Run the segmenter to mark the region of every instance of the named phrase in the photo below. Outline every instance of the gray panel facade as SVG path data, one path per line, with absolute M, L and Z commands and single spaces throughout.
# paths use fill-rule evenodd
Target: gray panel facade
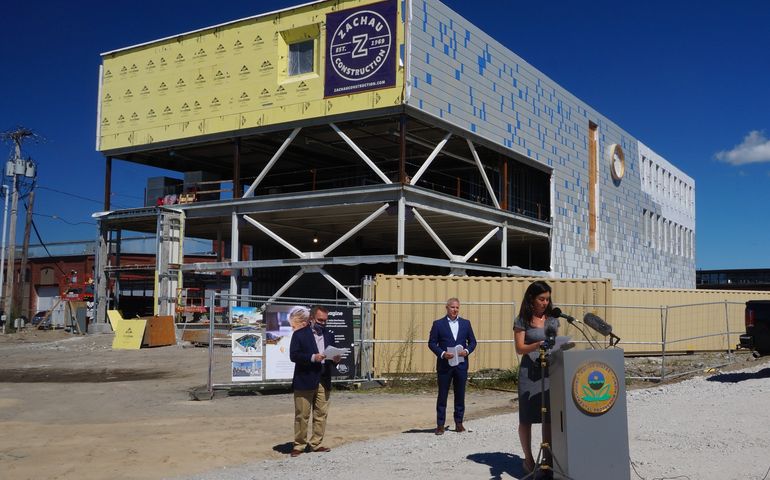
M 554 276 L 570 278 L 610 278 L 617 287 L 695 288 L 695 248 L 694 183 L 692 179 L 652 152 L 635 138 L 560 86 L 461 16 L 437 1 L 416 0 L 411 3 L 412 16 L 409 22 L 409 70 L 408 105 L 468 132 L 470 138 L 479 137 L 552 168 L 552 213 L 551 271 Z M 589 249 L 589 121 L 598 126 L 598 153 L 596 250 Z M 618 182 L 612 178 L 608 149 L 613 144 L 619 145 L 625 154 L 625 176 Z M 642 175 L 659 164 L 664 165 L 667 173 L 659 176 Z M 654 189 L 654 182 L 668 181 L 668 190 Z M 647 162 L 642 167 L 642 152 Z

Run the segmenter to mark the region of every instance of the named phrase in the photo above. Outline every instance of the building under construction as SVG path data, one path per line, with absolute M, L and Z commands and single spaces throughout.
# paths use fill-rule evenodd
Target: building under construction
M 240 293 L 328 298 L 340 294 L 354 301 L 362 277 L 371 274 L 530 275 L 575 278 L 610 278 L 616 286 L 693 288 L 695 284 L 694 249 L 694 180 L 439 1 L 335 0 L 309 3 L 102 54 L 100 77 L 97 147 L 106 157 L 105 211 L 97 214 L 101 233 L 97 262 L 97 318 L 104 319 L 107 284 L 123 268 L 113 260 L 123 231 L 156 233 L 158 241 L 155 277 L 156 313 L 171 314 L 184 278 L 204 279 L 206 288 L 221 288 Z M 110 211 L 111 165 L 115 159 L 178 171 L 182 177 L 149 179 L 144 207 Z M 216 262 L 184 264 L 182 246 L 184 237 L 208 239 L 220 246 Z

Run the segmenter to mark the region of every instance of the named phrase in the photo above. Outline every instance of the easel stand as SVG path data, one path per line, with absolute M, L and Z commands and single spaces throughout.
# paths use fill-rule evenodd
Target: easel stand
M 562 471 L 549 443 L 543 437 L 538 453 L 536 457 L 535 468 L 532 472 L 526 475 L 522 480 L 532 478 L 535 480 L 553 479 L 555 471 L 561 474 L 561 478 L 570 479 Z M 545 380 L 548 370 L 548 353 L 546 345 L 541 344 L 539 350 L 539 357 L 538 361 L 541 369 L 541 389 L 540 393 L 541 405 L 541 426 L 545 425 L 548 412 L 548 406 L 545 399 Z M 557 464 L 558 470 L 553 469 L 553 464 Z

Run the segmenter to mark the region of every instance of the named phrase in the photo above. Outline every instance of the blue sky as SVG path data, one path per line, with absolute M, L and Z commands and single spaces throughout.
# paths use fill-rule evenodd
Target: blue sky
M 476 0 L 453 0 L 445 3 L 691 176 L 696 181 L 696 263 L 698 268 L 770 268 L 770 71 L 770 1 L 647 1 L 537 2 Z M 202 1 L 108 2 L 87 0 L 76 2 L 31 1 L 7 3 L 0 21 L 0 92 L 0 130 L 7 132 L 19 124 L 37 131 L 45 140 L 27 144 L 25 151 L 38 163 L 38 186 L 35 202 L 35 221 L 44 242 L 95 238 L 96 228 L 89 215 L 101 209 L 104 192 L 104 159 L 94 150 L 99 53 L 301 3 L 297 1 L 218 2 Z M 165 172 L 118 161 L 113 162 L 113 207 L 140 206 L 146 178 Z M 3 160 L 10 152 L 10 145 L 2 144 Z

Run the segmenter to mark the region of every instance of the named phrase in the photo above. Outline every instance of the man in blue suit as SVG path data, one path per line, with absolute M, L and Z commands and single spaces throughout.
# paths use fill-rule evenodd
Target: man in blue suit
M 437 357 L 436 367 L 438 384 L 437 411 L 437 427 L 435 431 L 435 435 L 443 435 L 445 428 L 447 399 L 450 386 L 453 385 L 454 399 L 454 419 L 456 432 L 464 432 L 463 422 L 465 406 L 464 401 L 468 367 L 468 356 L 476 347 L 477 342 L 469 320 L 459 317 L 460 301 L 456 298 L 450 298 L 446 304 L 447 315 L 443 318 L 434 321 L 430 331 L 428 343 L 429 347 Z M 454 364 L 455 348 L 458 344 L 462 349 L 456 352 L 464 361 L 454 366 L 449 365 L 451 359 Z
M 312 452 L 327 452 L 331 450 L 321 445 L 324 437 L 331 387 L 332 361 L 336 363 L 340 361 L 339 355 L 329 359 L 323 353 L 326 347 L 334 345 L 334 335 L 324 327 L 328 316 L 328 310 L 321 306 L 315 306 L 309 311 L 303 307 L 293 307 L 305 310 L 304 314 L 310 317 L 311 324 L 294 332 L 290 344 L 290 360 L 295 363 L 292 385 L 294 392 L 295 414 L 294 429 L 295 437 L 291 456 L 295 457 L 305 452 L 309 446 Z M 311 413 L 313 417 L 312 433 L 309 443 L 307 439 L 307 428 Z M 294 310 L 289 314 L 290 318 Z

